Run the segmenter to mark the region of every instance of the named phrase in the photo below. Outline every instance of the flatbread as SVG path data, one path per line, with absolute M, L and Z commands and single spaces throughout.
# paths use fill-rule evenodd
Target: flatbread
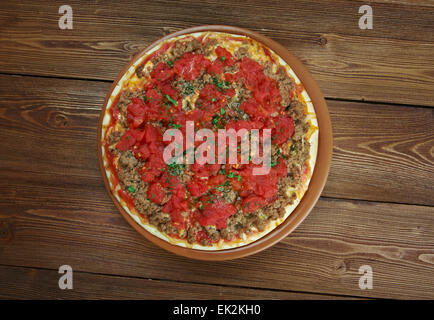
M 289 65 L 274 52 L 257 41 L 245 36 L 218 32 L 200 32 L 172 38 L 162 42 L 143 54 L 127 71 L 117 83 L 106 105 L 102 123 L 102 155 L 105 171 L 113 195 L 129 215 L 141 226 L 152 234 L 174 245 L 203 250 L 221 250 L 243 246 L 263 237 L 281 224 L 298 205 L 308 187 L 315 165 L 318 146 L 318 125 L 313 105 L 306 91 L 298 78 Z M 285 190 L 279 190 L 278 201 L 266 203 L 268 208 L 277 202 L 285 204 L 283 208 L 276 208 L 280 213 L 267 215 L 261 229 L 251 224 L 248 229 L 241 231 L 231 237 L 223 237 L 224 232 L 215 227 L 209 227 L 211 232 L 206 231 L 203 226 L 201 231 L 205 234 L 201 240 L 191 241 L 190 230 L 181 230 L 175 235 L 164 230 L 161 225 L 150 221 L 147 211 L 141 212 L 134 194 L 139 191 L 130 192 L 125 179 L 119 179 L 119 159 L 122 153 L 116 150 L 117 140 L 126 130 L 125 126 L 128 122 L 125 109 L 132 96 L 140 96 L 144 85 L 151 78 L 151 74 L 159 63 L 167 63 L 172 69 L 174 61 L 169 60 L 176 55 L 175 49 L 185 50 L 191 49 L 190 54 L 201 54 L 212 63 L 218 60 L 226 61 L 214 52 L 217 47 L 224 48 L 237 61 L 248 58 L 262 65 L 271 78 L 278 79 L 279 69 L 294 84 L 293 95 L 290 99 L 290 107 L 286 108 L 289 115 L 302 111 L 302 123 L 295 123 L 294 134 L 287 143 L 283 143 L 278 149 L 289 148 L 297 143 L 303 154 L 303 163 L 298 163 L 298 184 L 293 184 L 290 177 L 285 180 Z M 184 107 L 187 100 L 190 108 L 186 113 L 199 107 L 194 104 L 199 94 L 198 90 L 180 98 L 179 103 Z M 253 214 L 264 217 L 262 208 L 246 214 L 236 199 L 233 205 L 237 210 L 236 214 L 242 217 Z M 219 232 L 219 239 L 213 242 L 210 236 L 215 231 Z M 292 201 L 280 201 L 284 192 Z M 213 83 L 217 88 L 222 81 L 221 76 Z M 165 103 L 175 108 L 173 98 Z M 232 176 L 231 179 L 236 179 L 237 175 L 225 172 L 225 176 Z M 187 199 L 194 199 L 185 187 Z M 285 164 L 291 161 L 291 152 L 288 158 L 283 160 Z M 227 73 L 231 73 L 231 66 L 224 66 Z M 192 211 L 201 214 L 199 209 L 193 207 Z M 293 111 L 291 105 L 296 105 L 298 110 Z M 144 167 L 148 160 L 140 161 Z M 292 139 L 296 133 L 299 138 L 296 140 Z M 239 88 L 235 88 L 235 95 L 239 93 Z M 197 49 L 197 41 L 202 45 Z M 253 119 L 251 115 L 247 121 Z M 228 219 L 236 215 L 232 214 Z M 272 212 L 274 208 L 267 211 Z

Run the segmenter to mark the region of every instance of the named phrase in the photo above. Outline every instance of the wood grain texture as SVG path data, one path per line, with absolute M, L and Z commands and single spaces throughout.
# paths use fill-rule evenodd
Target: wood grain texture
M 156 247 L 144 239 L 125 222 L 107 197 L 99 197 L 99 192 L 92 192 L 92 187 L 80 188 L 82 196 L 76 196 L 76 204 L 58 204 L 51 202 L 35 206 L 30 200 L 25 204 L 8 204 L 2 201 L 0 207 L 0 253 L 2 264 L 55 269 L 64 264 L 71 265 L 74 270 L 105 274 L 203 283 L 210 284 L 357 296 L 389 298 L 434 298 L 434 239 L 433 208 L 417 206 L 370 203 L 324 199 L 320 200 L 310 215 L 296 231 L 275 246 L 253 256 L 226 262 L 211 262 L 195 261 L 175 256 Z M 371 265 L 374 273 L 374 288 L 370 290 L 359 290 L 359 268 L 363 265 Z M 50 188 L 42 187 L 36 196 L 50 192 Z M 79 193 L 71 188 L 64 188 L 63 193 Z M 94 205 L 88 208 L 82 204 L 90 202 L 92 197 Z
M 100 186 L 101 181 L 96 152 L 96 127 L 100 111 L 109 83 L 14 76 L 0 76 L 0 96 L 4 97 L 0 105 L 0 147 L 5 151 L 0 156 L 0 173 L 5 177 L 27 173 L 35 184 L 39 181 L 48 181 L 65 185 L 72 183 L 79 185 L 84 178 L 94 186 Z M 433 191 L 434 181 L 434 125 L 433 110 L 429 108 L 419 108 L 377 105 L 350 102 L 328 101 L 334 133 L 334 152 L 331 170 L 323 195 L 328 197 L 429 205 L 434 205 Z M 6 188 L 3 195 L 5 199 L 15 197 L 16 190 Z M 52 201 L 68 201 L 72 195 L 67 194 L 63 196 L 55 195 Z M 31 189 L 27 197 L 33 198 Z M 27 161 L 30 154 L 33 161 Z
M 322 198 L 308 217 L 294 233 L 275 246 L 254 256 L 227 262 L 200 262 L 178 257 L 159 249 L 144 239 L 127 224 L 114 206 L 105 190 L 99 171 L 96 154 L 96 124 L 100 108 L 109 83 L 14 76 L 0 76 L 0 149 L 0 262 L 4 265 L 57 269 L 60 265 L 69 264 L 77 271 L 134 277 L 291 291 L 367 297 L 400 298 L 434 298 L 434 207 Z M 421 180 L 432 179 L 432 142 L 429 138 L 429 129 L 432 124 L 432 109 L 422 108 L 379 106 L 374 114 L 369 104 L 330 101 L 336 140 L 336 152 L 326 193 L 333 196 L 375 198 L 399 203 L 404 194 L 393 187 L 401 181 L 401 175 L 393 175 L 397 168 L 413 172 Z M 358 268 L 366 263 L 374 269 L 374 289 L 362 291 L 358 286 Z M 413 184 L 415 202 L 430 202 L 431 190 Z M 348 191 L 355 182 L 377 187 L 353 187 L 354 193 Z M 402 134 L 402 128 L 409 128 L 412 134 Z M 364 175 L 373 180 L 368 182 L 360 179 Z M 389 186 L 394 192 L 387 193 Z M 386 127 L 378 124 L 389 123 Z
M 235 3 L 227 0 L 179 1 L 175 5 L 169 1 L 92 2 L 79 0 L 69 1 L 74 13 L 74 30 L 59 30 L 58 23 L 60 1 L 0 1 L 0 298 L 57 299 L 178 299 L 333 299 L 337 297 L 434 299 L 434 118 L 434 48 L 434 2 L 430 0 L 318 1 L 260 1 Z M 194 261 L 165 252 L 142 237 L 123 219 L 106 192 L 99 170 L 96 152 L 96 128 L 100 110 L 111 81 L 135 53 L 161 36 L 184 28 L 204 24 L 228 24 L 252 29 L 278 41 L 300 58 L 313 74 L 328 99 L 334 134 L 334 152 L 330 175 L 321 198 L 310 215 L 293 233 L 276 245 L 256 255 L 233 261 L 219 262 Z M 70 264 L 74 270 L 74 291 L 61 291 L 57 286 L 59 265 Z M 358 7 L 369 3 L 374 9 L 374 30 L 359 30 Z M 358 270 L 364 264 L 373 268 L 373 290 L 360 290 Z
M 334 145 L 332 165 L 328 180 L 323 195 L 332 197 L 367 200 L 434 205 L 434 109 L 424 108 L 416 108 L 375 104 L 328 101 L 332 122 L 334 138 Z
M 61 290 L 58 286 L 58 281 L 61 275 L 55 270 L 16 267 L 0 266 L 0 299 L 113 299 L 144 300 L 167 299 L 193 300 L 216 299 L 220 300 L 281 299 L 287 300 L 300 299 L 326 299 L 347 298 L 328 295 L 309 294 L 275 290 L 269 290 L 189 283 L 125 277 L 73 272 L 73 290 Z
M 279 42 L 299 57 L 311 71 L 327 97 L 434 106 L 434 35 L 434 8 L 427 2 L 409 5 L 403 3 L 383 1 L 372 3 L 374 11 L 374 29 L 361 31 L 358 26 L 358 9 L 365 1 L 302 1 L 292 2 L 270 1 L 241 2 L 209 1 L 178 1 L 175 6 L 169 1 L 131 1 L 126 5 L 116 2 L 100 4 L 82 1 L 69 2 L 74 11 L 74 30 L 60 30 L 57 23 L 60 16 L 57 12 L 58 6 L 49 1 L 34 2 L 1 2 L 0 7 L 0 72 L 11 73 L 112 80 L 132 56 L 151 42 L 168 33 L 192 26 L 207 24 L 228 24 L 252 29 L 272 38 Z

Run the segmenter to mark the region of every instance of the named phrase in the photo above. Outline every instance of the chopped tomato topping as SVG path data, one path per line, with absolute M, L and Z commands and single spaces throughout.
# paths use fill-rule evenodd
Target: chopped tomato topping
M 202 181 L 198 179 L 194 179 L 187 183 L 187 188 L 191 195 L 194 196 L 200 196 L 207 192 L 208 190 L 208 185 Z
M 129 122 L 132 126 L 134 128 L 136 128 L 142 124 L 145 118 L 145 106 L 143 100 L 142 100 L 138 98 L 132 98 L 130 103 L 127 108 L 127 118 Z
M 279 115 L 279 116 L 275 118 L 276 127 L 272 131 L 272 135 L 275 139 L 271 142 L 278 145 L 285 142 L 293 135 L 294 131 L 294 124 L 293 120 L 290 116 L 286 115 Z
M 152 183 L 148 186 L 147 197 L 147 198 L 154 202 L 161 205 L 165 197 L 165 194 L 160 184 L 158 183 Z
M 126 131 L 121 137 L 119 142 L 116 144 L 116 148 L 121 151 L 126 151 L 136 143 L 136 139 L 134 137 L 131 133 L 131 131 Z
M 265 206 L 266 202 L 262 197 L 253 195 L 250 195 L 243 200 L 243 206 L 242 204 L 243 212 L 248 213 L 252 212 L 256 210 Z
M 211 62 L 201 54 L 196 54 L 189 52 L 185 54 L 179 59 L 173 63 L 173 68 L 176 73 L 182 78 L 186 80 L 191 80 L 196 79 L 199 75 L 202 68 L 206 68 Z
M 202 214 L 198 218 L 199 223 L 203 226 L 211 225 L 215 225 L 219 229 L 225 228 L 227 225 L 227 218 L 231 216 L 237 212 L 237 209 L 233 205 L 225 203 L 222 199 L 220 199 L 213 202 L 207 203 L 203 206 Z

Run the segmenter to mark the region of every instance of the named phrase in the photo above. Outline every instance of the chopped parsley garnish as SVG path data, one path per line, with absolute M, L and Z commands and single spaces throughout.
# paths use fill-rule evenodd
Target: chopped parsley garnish
M 275 167 L 277 164 L 277 162 L 271 162 L 270 166 L 273 167 Z
M 217 115 L 213 117 L 212 121 L 211 121 L 213 125 L 217 125 L 217 124 L 219 120 L 219 116 Z
M 168 100 L 174 105 L 177 106 L 178 104 L 178 102 L 170 97 L 167 93 L 166 95 L 165 95 Z
M 130 185 L 127 189 L 129 192 L 134 193 L 136 192 L 135 188 L 131 186 Z
M 229 178 L 233 178 L 235 176 L 234 172 L 230 172 L 227 176 Z
M 169 60 L 167 63 L 172 69 L 173 66 L 173 62 Z
M 168 164 L 169 172 L 171 175 L 176 176 L 180 175 L 184 170 L 185 166 L 185 164 L 184 164 L 170 163 L 172 164 Z
M 210 101 L 215 102 L 216 100 L 216 98 L 212 98 L 212 100 Z
M 240 181 L 241 177 L 241 176 L 239 173 L 236 177 L 238 182 Z
M 182 126 L 179 124 L 175 124 L 170 121 L 168 125 L 173 128 L 176 129 L 178 129 Z
M 231 82 L 229 81 L 218 81 L 220 80 L 216 77 L 213 77 L 213 81 L 214 85 L 216 85 L 219 91 L 229 89 L 231 85 Z
M 225 113 L 225 109 L 222 107 L 220 110 L 221 115 L 224 115 Z
M 227 59 L 223 56 L 220 57 L 221 62 L 223 62 Z

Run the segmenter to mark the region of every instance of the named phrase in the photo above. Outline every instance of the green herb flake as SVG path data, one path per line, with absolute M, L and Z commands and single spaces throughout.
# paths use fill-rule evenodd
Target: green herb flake
M 271 162 L 270 166 L 273 167 L 275 167 L 277 164 L 277 162 Z
M 169 60 L 167 63 L 172 69 L 173 66 L 173 62 Z
M 227 178 L 233 178 L 235 176 L 234 172 L 230 172 L 227 176 L 229 177 Z
M 168 100 L 174 105 L 177 106 L 178 104 L 178 102 L 170 97 L 167 93 L 166 95 L 165 95 Z
M 130 185 L 127 189 L 129 192 L 134 193 L 136 192 L 135 188 L 131 186 Z
M 217 114 L 214 118 L 213 116 L 212 123 L 214 125 L 216 125 L 217 124 L 219 120 L 219 116 Z
M 220 110 L 221 115 L 224 115 L 225 113 L 225 109 L 222 107 Z
M 212 98 L 211 102 L 212 100 L 212 102 L 216 102 L 216 98 Z
M 172 164 L 168 164 L 169 173 L 174 176 L 178 176 L 179 175 L 183 172 L 185 168 L 185 164 L 184 164 L 170 163 Z
M 227 59 L 223 56 L 220 57 L 221 62 L 223 62 Z
M 239 182 L 241 178 L 240 174 L 236 176 L 238 182 Z

